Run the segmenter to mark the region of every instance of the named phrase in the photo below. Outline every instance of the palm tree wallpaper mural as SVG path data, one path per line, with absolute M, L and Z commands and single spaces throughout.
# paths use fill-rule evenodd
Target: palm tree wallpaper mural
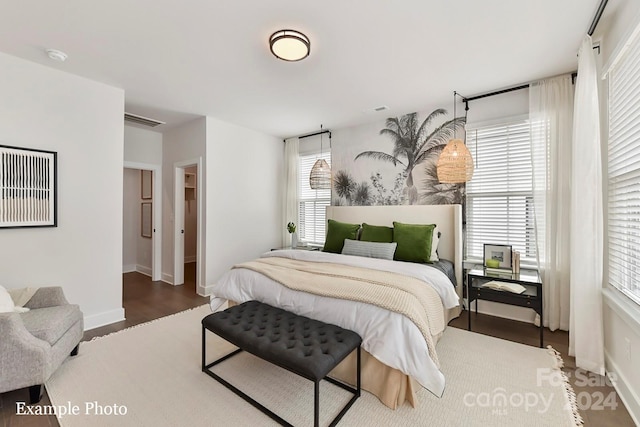
M 464 203 L 465 191 L 465 184 L 441 184 L 437 177 L 437 162 L 440 154 L 447 142 L 459 131 L 464 132 L 465 118 L 446 119 L 447 111 L 443 109 L 435 109 L 421 123 L 416 112 L 397 117 L 387 118 L 383 129 L 377 134 L 385 138 L 377 138 L 376 144 L 385 145 L 387 149 L 375 151 L 369 142 L 367 148 L 350 159 L 345 158 L 349 153 L 341 153 L 340 146 L 335 145 L 332 154 L 337 171 L 334 175 L 333 184 L 333 205 L 386 205 L 409 204 L 441 204 Z M 360 175 L 367 175 L 354 177 L 356 171 Z

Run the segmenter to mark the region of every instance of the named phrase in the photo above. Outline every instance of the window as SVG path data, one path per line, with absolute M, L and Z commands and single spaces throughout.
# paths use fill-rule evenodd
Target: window
M 640 304 L 640 103 L 640 76 L 637 72 L 640 61 L 640 38 L 636 37 L 629 45 L 628 49 L 614 66 L 608 76 L 609 88 L 608 183 L 608 277 L 609 283 L 617 288 L 635 302 Z
M 326 207 L 330 205 L 331 195 L 331 189 L 321 190 L 314 190 L 310 188 L 309 179 L 310 172 L 317 159 L 324 158 L 331 167 L 331 156 L 329 152 L 325 152 L 321 156 L 320 153 L 310 154 L 301 154 L 299 157 L 299 226 L 297 230 L 299 239 L 303 242 L 323 244 L 325 240 L 326 230 Z
M 483 244 L 488 243 L 513 245 L 513 250 L 520 251 L 522 263 L 535 263 L 536 254 L 533 204 L 531 155 L 529 122 L 527 118 L 519 118 L 488 126 L 467 129 L 467 145 L 474 159 L 475 167 L 473 178 L 466 186 L 466 259 L 483 259 Z

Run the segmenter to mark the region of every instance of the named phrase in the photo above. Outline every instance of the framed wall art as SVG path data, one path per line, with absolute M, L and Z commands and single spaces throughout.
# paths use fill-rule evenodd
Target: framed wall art
M 57 152 L 0 145 L 0 228 L 47 227 L 57 227 Z
M 152 199 L 153 184 L 152 180 L 153 175 L 151 170 L 141 170 L 141 199 L 146 200 Z
M 143 237 L 152 238 L 152 202 L 142 202 L 141 205 L 141 236 Z

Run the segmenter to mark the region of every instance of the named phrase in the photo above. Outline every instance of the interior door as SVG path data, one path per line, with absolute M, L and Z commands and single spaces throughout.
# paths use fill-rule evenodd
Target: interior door
M 174 237 L 174 276 L 173 285 L 184 285 L 184 227 L 185 219 L 184 214 L 185 202 L 185 183 L 184 168 L 180 167 L 175 167 L 175 195 L 174 208 L 175 212 Z

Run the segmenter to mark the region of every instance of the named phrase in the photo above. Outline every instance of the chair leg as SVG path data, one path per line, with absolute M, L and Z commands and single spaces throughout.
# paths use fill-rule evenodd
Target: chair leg
M 80 343 L 77 344 L 75 348 L 71 351 L 70 356 L 76 356 L 78 354 L 79 348 Z
M 39 403 L 43 395 L 44 389 L 43 383 L 39 385 L 29 386 L 30 404 L 34 404 Z

